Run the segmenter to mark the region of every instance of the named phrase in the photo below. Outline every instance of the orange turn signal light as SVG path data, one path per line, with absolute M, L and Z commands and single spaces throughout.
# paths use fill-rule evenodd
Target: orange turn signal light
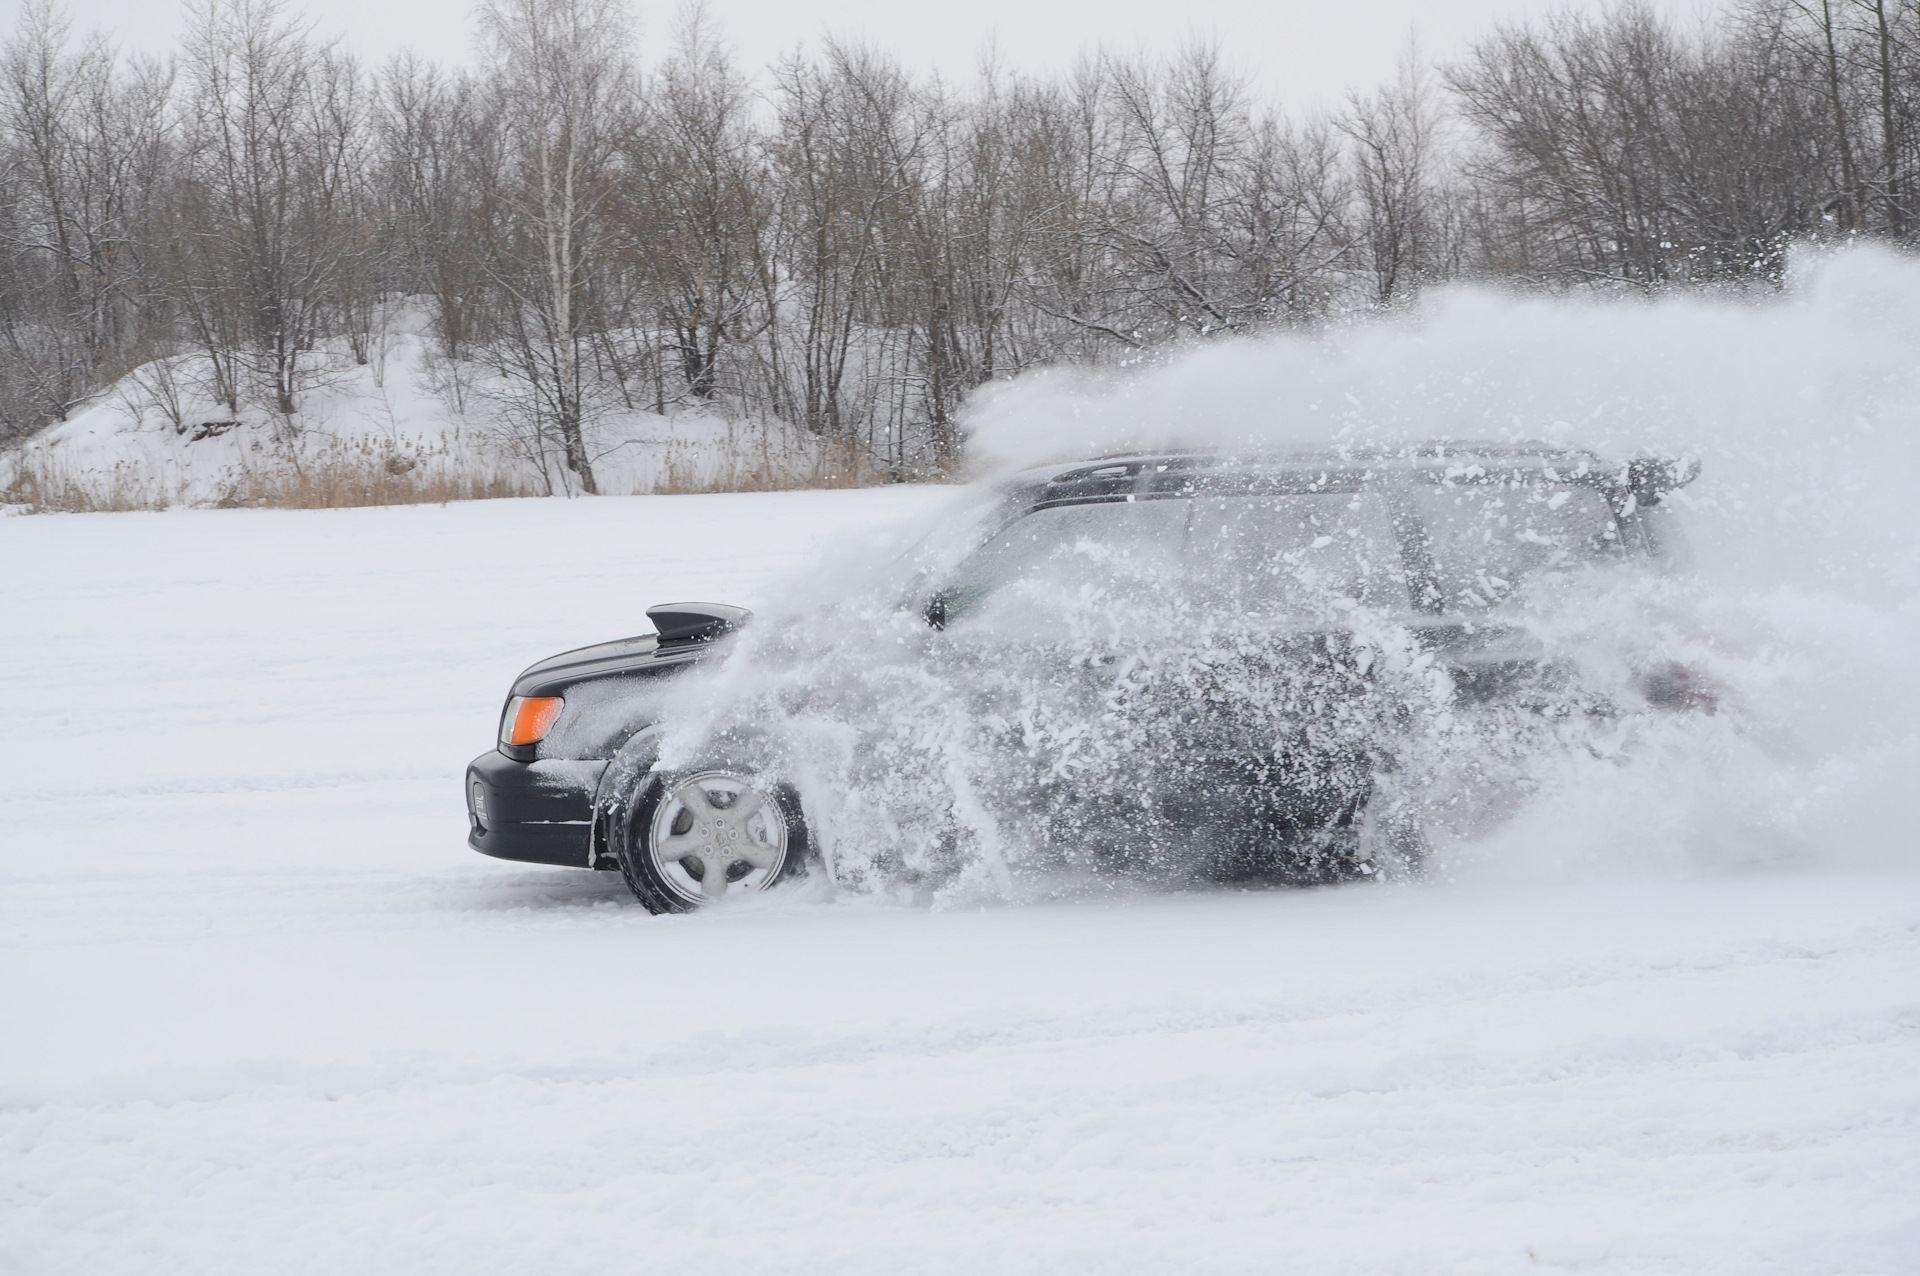
M 503 742 L 513 746 L 524 746 L 536 744 L 546 736 L 559 716 L 565 700 L 559 697 L 514 697 L 508 706 L 503 725 Z

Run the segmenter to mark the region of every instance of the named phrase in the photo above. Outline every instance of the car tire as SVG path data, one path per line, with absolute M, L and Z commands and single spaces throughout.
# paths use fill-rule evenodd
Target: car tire
M 1296 885 L 1323 886 L 1368 881 L 1402 881 L 1423 878 L 1430 845 L 1420 819 L 1408 814 L 1384 815 L 1363 809 L 1353 822 L 1322 837 L 1293 848 L 1278 876 Z
M 608 838 L 630 891 L 651 913 L 689 913 L 732 895 L 761 892 L 803 872 L 811 854 L 799 798 L 790 787 L 735 767 L 715 766 L 642 774 L 610 823 Z
M 1392 816 L 1369 817 L 1362 832 L 1360 860 L 1366 867 L 1366 876 L 1389 880 L 1417 879 L 1424 876 L 1431 851 L 1431 845 L 1423 822 L 1413 814 L 1403 812 Z

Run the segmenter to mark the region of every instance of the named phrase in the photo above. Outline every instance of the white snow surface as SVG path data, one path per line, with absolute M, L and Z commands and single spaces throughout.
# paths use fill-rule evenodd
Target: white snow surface
M 438 358 L 423 303 L 400 299 L 385 308 L 365 363 L 357 362 L 342 341 L 331 341 L 310 356 L 291 418 L 276 413 L 251 382 L 237 412 L 211 396 L 205 356 L 183 355 L 143 365 L 59 422 L 0 452 L 0 489 L 24 473 L 84 493 L 110 508 L 251 504 L 251 494 L 326 472 L 377 479 L 399 464 L 411 481 L 501 482 L 517 492 L 572 491 L 574 482 L 548 449 L 544 470 L 514 426 L 503 397 L 513 389 L 482 364 Z M 597 403 L 585 433 L 600 491 L 620 494 L 672 489 L 728 490 L 759 470 L 803 472 L 807 443 L 774 426 L 741 424 L 710 413 L 675 409 L 668 413 Z
M 1209 891 L 940 910 L 798 888 L 687 917 L 649 917 L 613 875 L 495 863 L 466 849 L 462 764 L 489 744 L 511 675 L 547 652 L 644 629 L 646 604 L 689 597 L 758 605 L 831 544 L 828 574 L 950 495 L 896 490 L 491 503 L 337 511 L 199 511 L 0 519 L 0 688 L 11 717 L 0 764 L 0 1271 L 28 1273 L 1444 1273 L 1920 1273 L 1920 878 L 1913 855 L 1626 856 L 1615 872 L 1542 854 L 1453 880 L 1315 890 Z M 1578 838 L 1546 811 L 1510 837 Z

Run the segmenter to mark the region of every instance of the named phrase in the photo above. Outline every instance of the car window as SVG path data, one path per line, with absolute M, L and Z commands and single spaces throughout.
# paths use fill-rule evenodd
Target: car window
M 1484 609 L 1507 599 L 1530 578 L 1617 556 L 1622 550 L 1618 521 L 1604 495 L 1592 487 L 1537 481 L 1448 483 L 1415 486 L 1413 504 L 1427 531 L 1437 587 L 1445 610 Z
M 1404 572 L 1385 508 L 1372 492 L 1226 496 L 1066 505 L 1038 510 L 1015 521 L 961 564 L 942 596 L 948 622 L 988 608 L 1017 607 L 1020 617 L 1075 608 L 1129 609 L 1164 603 L 1259 617 L 1320 615 L 1349 601 L 1392 608 L 1405 600 Z
M 1195 498 L 1187 553 L 1194 580 L 1210 583 L 1220 603 L 1252 616 L 1319 615 L 1348 601 L 1389 608 L 1405 603 L 1405 588 L 1401 554 L 1379 496 L 1369 492 L 1320 492 L 1281 495 Z
M 962 562 L 941 595 L 949 622 L 992 605 L 1032 610 L 1075 605 L 1109 606 L 1148 602 L 1149 596 L 1177 585 L 1182 575 L 1180 557 L 1187 516 L 1186 500 L 1062 505 L 1038 510 L 1016 520 Z

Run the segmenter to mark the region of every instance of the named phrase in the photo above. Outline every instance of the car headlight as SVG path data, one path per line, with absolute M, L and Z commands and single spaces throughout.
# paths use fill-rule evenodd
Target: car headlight
M 564 705 L 562 697 L 515 697 L 510 698 L 502 719 L 499 739 L 502 746 L 523 747 L 535 745 L 545 738 L 555 723 Z

